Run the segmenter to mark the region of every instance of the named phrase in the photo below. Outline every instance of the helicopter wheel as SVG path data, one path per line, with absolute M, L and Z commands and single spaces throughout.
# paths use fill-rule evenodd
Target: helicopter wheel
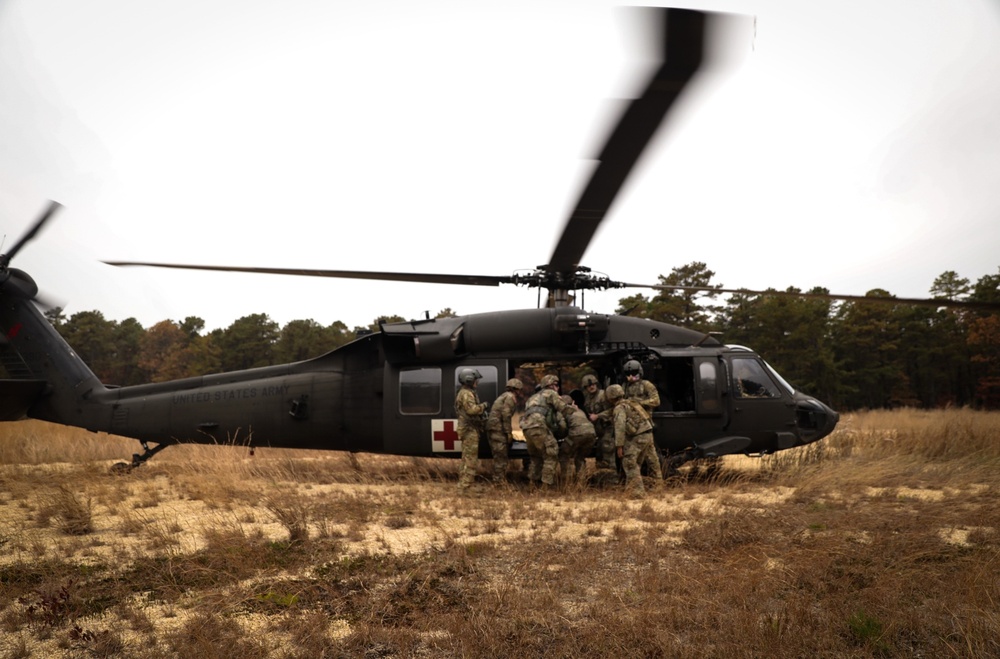
M 661 473 L 664 480 L 677 477 L 681 474 L 675 465 L 675 462 L 671 460 L 669 455 L 661 455 L 660 458 Z

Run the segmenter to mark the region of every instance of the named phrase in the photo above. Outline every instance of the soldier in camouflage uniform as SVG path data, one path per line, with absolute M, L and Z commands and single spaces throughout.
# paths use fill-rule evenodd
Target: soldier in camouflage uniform
M 652 476 L 657 479 L 662 479 L 653 438 L 651 417 L 644 407 L 636 401 L 624 399 L 624 389 L 619 385 L 610 385 L 606 391 L 606 398 L 615 405 L 613 426 L 618 458 L 621 458 L 626 477 L 625 490 L 634 497 L 644 497 L 644 489 L 640 469 L 640 465 L 647 461 L 656 468 L 652 470 Z
M 639 402 L 651 416 L 660 403 L 660 399 L 658 391 L 654 384 L 642 378 L 643 373 L 641 365 L 637 360 L 630 360 L 623 365 L 627 383 L 625 387 L 625 398 Z M 645 463 L 640 460 L 639 467 L 645 466 L 648 474 L 654 473 L 660 469 L 659 460 L 654 451 L 651 457 Z
M 512 419 L 518 405 L 518 396 L 524 386 L 519 379 L 512 378 L 506 382 L 506 391 L 495 400 L 492 406 L 487 424 L 487 428 L 493 463 L 493 482 L 501 482 L 505 480 L 508 463 L 508 448 L 513 441 L 512 428 Z
M 562 412 L 566 406 L 558 394 L 559 380 L 556 375 L 547 375 L 540 381 L 541 389 L 527 401 L 520 425 L 525 437 L 530 458 L 529 477 L 532 483 L 540 483 L 550 486 L 554 484 L 559 452 L 558 445 L 554 432 L 565 432 L 566 428 L 565 418 Z
M 461 387 L 457 393 L 454 406 L 458 419 L 457 430 L 459 438 L 462 443 L 462 464 L 458 487 L 465 490 L 474 482 L 478 467 L 479 434 L 484 425 L 487 404 L 480 402 L 476 390 L 477 385 L 482 376 L 476 369 L 465 368 L 459 372 L 459 380 Z
M 589 421 L 585 412 L 577 407 L 570 396 L 563 396 L 562 399 L 566 406 L 563 411 L 568 427 L 567 438 L 559 445 L 559 459 L 561 478 L 564 482 L 570 482 L 575 478 L 579 479 L 584 473 L 586 459 L 592 451 L 596 440 L 596 434 L 593 424 Z
M 637 360 L 629 360 L 624 366 L 627 383 L 625 387 L 625 398 L 632 400 L 638 400 L 650 415 L 660 404 L 660 399 L 658 391 L 655 386 L 647 380 L 642 379 L 643 372 L 641 366 Z
M 607 402 L 604 390 L 600 389 L 597 375 L 588 374 L 582 377 L 581 384 L 583 388 L 584 400 L 584 409 L 588 414 L 588 418 L 594 425 L 597 438 L 597 469 L 615 469 L 615 449 L 612 424 L 612 406 Z

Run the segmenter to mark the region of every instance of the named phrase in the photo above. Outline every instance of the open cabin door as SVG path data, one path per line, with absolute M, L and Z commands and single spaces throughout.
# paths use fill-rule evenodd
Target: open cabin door
M 655 425 L 655 435 L 660 446 L 677 448 L 690 445 L 694 439 L 725 435 L 728 419 L 724 397 L 725 389 L 725 372 L 718 355 L 698 356 L 668 356 L 661 357 L 655 375 L 655 381 L 661 400 L 661 405 L 653 414 Z
M 720 361 L 717 356 L 667 356 L 660 359 L 651 378 L 659 393 L 661 402 L 655 413 L 663 417 L 686 416 L 724 416 L 725 409 L 722 398 L 725 379 Z

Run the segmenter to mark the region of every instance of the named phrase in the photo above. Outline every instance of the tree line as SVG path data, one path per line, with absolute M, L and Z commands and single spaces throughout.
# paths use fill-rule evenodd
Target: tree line
M 621 299 L 616 313 L 650 318 L 707 332 L 718 332 L 723 343 L 745 345 L 757 351 L 793 385 L 842 410 L 868 409 L 907 406 L 921 407 L 972 406 L 987 409 L 1000 409 L 1000 313 L 880 302 L 836 301 L 735 293 L 719 305 L 714 303 L 719 294 L 672 291 L 649 297 L 640 294 Z M 982 276 L 975 284 L 949 270 L 936 278 L 928 292 L 933 299 L 1000 303 L 1000 274 Z M 716 274 L 697 261 L 659 277 L 661 284 L 678 286 L 723 287 L 711 281 Z M 887 290 L 874 289 L 865 294 L 867 298 L 893 298 Z M 805 292 L 790 286 L 785 292 L 829 294 L 828 289 L 817 287 Z
M 886 303 L 845 302 L 736 293 L 720 302 L 718 292 L 662 291 L 652 297 L 638 294 L 620 299 L 616 314 L 648 318 L 716 334 L 723 343 L 745 345 L 757 351 L 793 385 L 843 410 L 912 406 L 928 408 L 953 405 L 1000 409 L 1000 313 Z M 58 307 L 45 315 L 102 381 L 125 386 L 302 360 L 314 357 L 378 329 L 379 322 L 404 322 L 400 316 L 382 316 L 366 327 L 349 328 L 339 320 L 326 327 L 313 320 L 293 320 L 282 327 L 263 313 L 240 318 L 226 328 L 205 332 L 205 321 L 193 316 L 180 321 L 164 320 L 146 329 L 133 317 L 120 322 L 107 319 L 99 311 L 82 311 L 67 318 Z M 929 291 L 932 298 L 1000 303 L 1000 274 L 982 276 L 975 284 L 949 270 L 935 279 Z M 721 288 L 705 264 L 695 261 L 658 278 L 663 285 Z M 892 298 L 886 290 L 873 289 L 866 298 Z M 444 309 L 436 317 L 457 315 L 450 309 Z M 829 293 L 825 288 L 813 288 L 807 293 Z M 803 292 L 791 287 L 786 292 Z

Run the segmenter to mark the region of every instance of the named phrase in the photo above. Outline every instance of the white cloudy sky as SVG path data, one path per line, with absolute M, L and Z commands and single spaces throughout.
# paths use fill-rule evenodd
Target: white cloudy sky
M 641 50 L 619 5 L 599 0 L 478 2 L 150 1 L 0 0 L 0 230 L 10 245 L 52 198 L 66 205 L 56 221 L 14 260 L 70 313 L 96 308 L 117 321 L 133 315 L 145 325 L 195 314 L 218 328 L 250 313 L 266 313 L 280 323 L 300 318 L 362 326 L 381 313 L 415 317 L 449 307 L 461 313 L 535 306 L 535 291 L 111 268 L 100 260 L 136 260 L 233 265 L 505 275 L 545 263 L 621 98 L 632 92 L 642 73 Z M 901 296 L 925 296 L 935 276 L 950 269 L 974 281 L 1000 267 L 1000 6 L 996 0 L 706 1 L 684 5 L 739 12 L 756 18 L 735 40 L 743 60 L 695 85 L 646 153 L 587 253 L 584 263 L 619 280 L 652 283 L 676 266 L 701 260 L 717 273 L 716 283 L 753 288 L 822 287 L 857 295 L 879 286 Z M 626 290 L 587 295 L 587 308 L 610 313 Z

